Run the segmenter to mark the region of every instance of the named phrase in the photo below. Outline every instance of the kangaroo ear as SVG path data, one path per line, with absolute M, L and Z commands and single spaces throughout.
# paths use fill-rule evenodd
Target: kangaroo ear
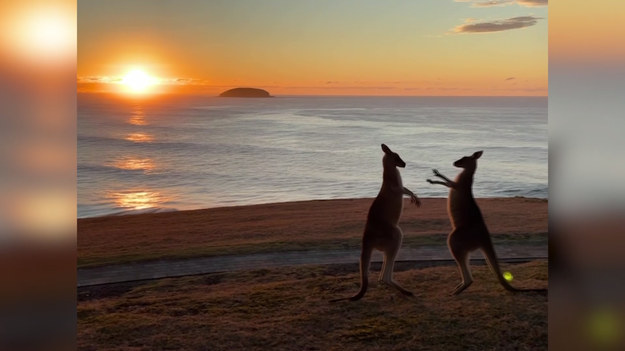
M 475 152 L 472 156 L 474 159 L 479 159 L 483 153 L 483 151 L 479 151 Z
M 381 144 L 382 150 L 385 152 L 383 153 L 389 154 L 393 152 L 384 144 Z

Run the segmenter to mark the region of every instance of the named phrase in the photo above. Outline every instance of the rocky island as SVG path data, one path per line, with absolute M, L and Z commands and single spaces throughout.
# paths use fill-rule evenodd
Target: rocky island
M 235 88 L 222 92 L 218 97 L 272 97 L 268 92 L 262 89 L 254 88 Z

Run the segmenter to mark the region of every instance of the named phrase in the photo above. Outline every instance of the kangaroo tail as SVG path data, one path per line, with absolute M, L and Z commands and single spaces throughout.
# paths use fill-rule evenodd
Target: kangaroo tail
M 506 290 L 514 292 L 523 291 L 510 285 L 501 272 L 493 245 L 491 244 L 486 246 L 482 250 L 486 258 L 486 260 L 491 270 L 496 276 L 499 282 Z
M 334 299 L 329 302 L 335 302 L 345 300 L 356 301 L 361 299 L 365 294 L 367 290 L 368 286 L 368 274 L 371 257 L 372 252 L 372 248 L 363 245 L 360 261 L 360 275 L 361 279 L 360 290 L 354 295 L 350 297 Z
M 501 285 L 507 290 L 513 292 L 533 292 L 544 293 L 548 291 L 547 289 L 522 289 L 516 288 L 510 285 L 501 272 L 495 252 L 493 247 L 491 243 L 490 247 L 483 249 L 484 254 L 491 269 L 496 276 Z

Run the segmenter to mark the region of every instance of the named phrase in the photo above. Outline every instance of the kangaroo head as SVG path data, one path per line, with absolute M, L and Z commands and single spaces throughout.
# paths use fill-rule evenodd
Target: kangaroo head
M 397 167 L 404 168 L 406 165 L 404 161 L 402 160 L 398 154 L 390 150 L 385 144 L 381 144 L 382 150 L 383 150 L 385 154 L 383 158 L 383 166 L 386 167 Z
M 463 157 L 452 164 L 456 167 L 468 169 L 475 169 L 477 166 L 477 159 L 479 159 L 483 152 L 484 151 L 478 151 L 473 154 L 474 155 L 468 156 Z

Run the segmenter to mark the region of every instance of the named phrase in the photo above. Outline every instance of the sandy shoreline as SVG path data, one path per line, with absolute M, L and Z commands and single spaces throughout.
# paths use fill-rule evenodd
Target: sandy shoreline
M 78 260 L 79 266 L 162 258 L 211 256 L 225 254 L 275 251 L 314 248 L 328 248 L 341 249 L 358 246 L 368 211 L 372 198 L 337 200 L 319 200 L 217 208 L 197 210 L 100 217 L 78 219 Z M 509 236 L 546 235 L 548 229 L 547 200 L 528 198 L 485 198 L 477 200 L 481 208 L 492 235 L 496 237 L 505 234 Z M 422 237 L 444 237 L 451 230 L 446 211 L 446 198 L 423 198 L 420 209 L 406 201 L 400 222 L 407 244 Z

